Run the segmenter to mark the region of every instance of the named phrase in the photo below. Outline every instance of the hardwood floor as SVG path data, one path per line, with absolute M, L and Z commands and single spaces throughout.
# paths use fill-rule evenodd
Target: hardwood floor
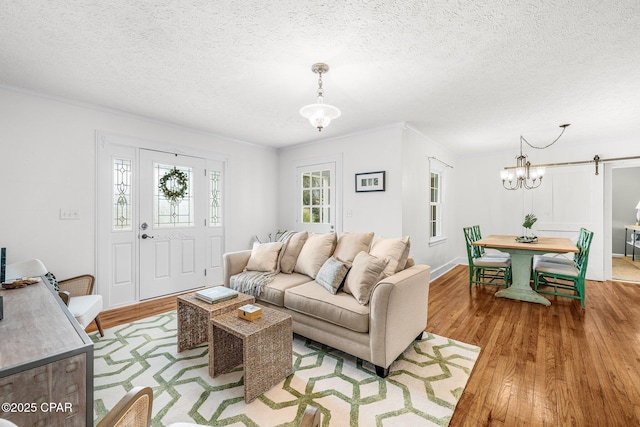
M 468 270 L 466 266 L 459 266 L 432 282 L 430 286 L 427 331 L 482 347 L 480 356 L 449 426 L 640 426 L 640 285 L 615 281 L 601 282 L 588 281 L 586 285 L 586 309 L 582 311 L 578 300 L 550 296 L 551 307 L 494 297 L 498 288 L 477 286 L 468 290 Z M 174 296 L 126 308 L 104 312 L 101 316 L 105 328 L 176 308 Z
M 173 310 L 177 309 L 176 295 L 164 297 L 119 308 L 104 311 L 100 313 L 101 322 L 103 329 L 105 329 L 151 316 Z M 95 322 L 92 322 L 86 329 L 87 332 L 95 332 L 97 329 Z
M 494 297 L 499 288 L 478 286 L 468 290 L 468 267 L 460 266 L 431 283 L 427 331 L 482 347 L 480 356 L 449 426 L 640 426 L 640 285 L 621 282 L 602 282 L 588 281 L 586 285 L 586 309 L 582 311 L 578 300 L 550 296 L 551 307 Z

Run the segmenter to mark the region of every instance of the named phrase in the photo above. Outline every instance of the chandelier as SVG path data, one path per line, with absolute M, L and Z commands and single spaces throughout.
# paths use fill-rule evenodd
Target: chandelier
M 324 63 L 315 63 L 311 68 L 313 72 L 319 75 L 317 95 L 317 102 L 314 104 L 310 104 L 305 106 L 300 109 L 300 114 L 309 120 L 312 126 L 316 127 L 320 132 L 325 127 L 327 127 L 333 119 L 340 117 L 341 113 L 339 109 L 323 102 L 324 95 L 323 90 L 322 74 L 328 72 L 329 66 Z
M 500 175 L 504 188 L 508 190 L 515 190 L 520 188 L 533 189 L 540 186 L 545 173 L 545 168 L 542 166 L 532 166 L 527 156 L 523 154 L 522 148 L 523 142 L 535 149 L 544 149 L 549 147 L 558 141 L 570 124 L 564 124 L 559 126 L 562 130 L 559 136 L 553 141 L 545 146 L 541 147 L 534 146 L 527 141 L 521 134 L 520 139 L 520 153 L 516 158 L 516 166 L 505 167 L 500 173 Z

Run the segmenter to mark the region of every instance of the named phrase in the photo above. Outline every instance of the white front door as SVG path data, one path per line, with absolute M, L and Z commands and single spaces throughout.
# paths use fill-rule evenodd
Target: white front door
M 206 176 L 206 160 L 198 158 L 140 149 L 140 212 L 138 228 L 139 248 L 139 299 L 143 300 L 184 291 L 205 285 L 207 221 L 209 201 Z
M 336 175 L 336 162 L 329 162 L 297 167 L 297 203 L 296 222 L 299 229 L 317 233 L 324 233 L 336 231 L 337 190 Z

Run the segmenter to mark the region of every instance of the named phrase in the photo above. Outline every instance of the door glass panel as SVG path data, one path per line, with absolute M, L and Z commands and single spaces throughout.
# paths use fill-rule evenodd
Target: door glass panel
M 212 227 L 222 225 L 222 196 L 221 175 L 221 171 L 209 171 L 210 179 L 210 218 L 209 225 Z
M 331 222 L 330 213 L 331 202 L 330 195 L 330 191 L 331 183 L 329 170 L 319 170 L 321 171 L 303 172 L 302 174 L 301 215 L 302 213 L 301 221 L 304 223 L 328 224 Z
M 119 159 L 115 158 L 113 162 L 113 230 L 131 230 L 132 224 L 131 220 L 132 216 L 131 194 L 132 196 L 131 177 L 132 173 L 131 166 L 131 160 L 127 159 Z
M 159 228 L 165 228 L 192 227 L 194 220 L 194 203 L 192 193 L 193 171 L 191 167 L 181 167 L 170 165 L 154 163 L 154 181 L 155 185 L 154 196 L 154 225 Z M 161 190 L 161 181 L 164 176 L 169 174 L 173 174 L 172 178 L 166 180 L 163 186 L 164 191 Z M 183 174 L 180 175 L 186 178 L 182 181 L 175 175 L 174 169 Z M 181 195 L 173 198 L 167 197 L 180 192 Z

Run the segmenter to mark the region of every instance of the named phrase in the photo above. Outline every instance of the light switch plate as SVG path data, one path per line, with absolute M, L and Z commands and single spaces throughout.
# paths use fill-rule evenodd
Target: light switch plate
M 78 220 L 80 219 L 79 214 L 79 209 L 75 208 L 76 209 L 65 209 L 61 208 L 60 211 L 60 219 L 63 220 Z

